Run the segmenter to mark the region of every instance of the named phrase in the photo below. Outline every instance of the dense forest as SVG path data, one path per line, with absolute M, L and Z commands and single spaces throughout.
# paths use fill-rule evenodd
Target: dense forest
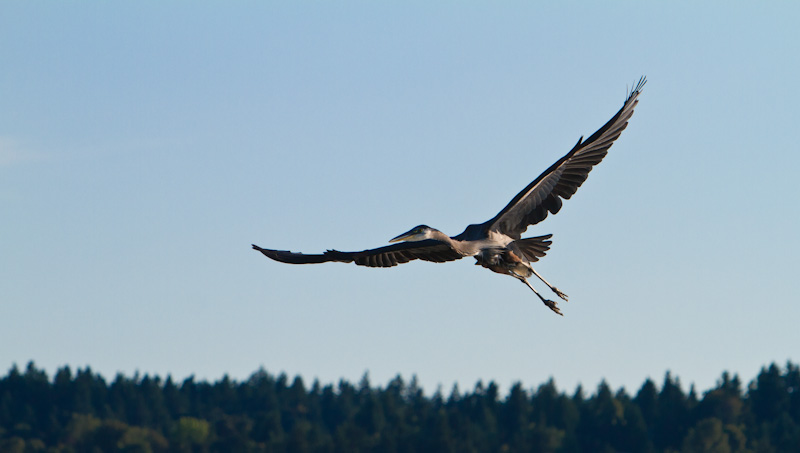
M 604 382 L 590 395 L 581 388 L 570 394 L 558 390 L 552 380 L 532 390 L 516 384 L 503 396 L 495 383 L 478 383 L 468 392 L 454 387 L 448 396 L 439 391 L 427 397 L 413 378 L 408 383 L 398 376 L 383 387 L 372 387 L 366 374 L 356 386 L 343 380 L 336 385 L 306 384 L 300 377 L 274 376 L 261 369 L 241 383 L 225 377 L 214 384 L 189 378 L 181 382 L 146 375 L 118 376 L 109 383 L 89 368 L 72 371 L 67 367 L 58 370 L 52 380 L 31 362 L 23 372 L 15 366 L 0 381 L 0 452 L 313 452 L 602 452 L 779 452 L 800 451 L 800 367 L 789 363 L 784 369 L 774 364 L 761 370 L 756 379 L 744 388 L 738 377 L 723 373 L 716 387 L 699 396 L 692 387 L 685 393 L 676 377 L 667 374 L 660 386 L 648 379 L 632 397 L 623 389 L 614 391 Z

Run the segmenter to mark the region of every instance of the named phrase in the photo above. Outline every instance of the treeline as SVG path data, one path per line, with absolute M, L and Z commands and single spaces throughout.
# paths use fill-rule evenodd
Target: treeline
M 800 452 L 800 367 L 789 363 L 784 369 L 774 364 L 765 369 L 744 389 L 738 377 L 723 373 L 716 387 L 699 396 L 693 388 L 684 393 L 677 378 L 667 373 L 661 386 L 648 379 L 632 397 L 623 389 L 614 392 L 604 381 L 590 396 L 580 387 L 571 395 L 558 390 L 552 380 L 531 391 L 517 383 L 503 396 L 494 382 L 477 384 L 472 390 L 462 392 L 456 387 L 446 396 L 439 392 L 427 397 L 414 379 L 406 383 L 399 375 L 384 387 L 372 387 L 366 375 L 357 386 L 342 380 L 338 385 L 305 384 L 301 377 L 273 376 L 261 369 L 242 383 L 225 377 L 214 384 L 189 378 L 181 382 L 149 376 L 117 377 L 109 383 L 90 369 L 59 369 L 52 380 L 30 362 L 23 372 L 15 366 L 0 381 L 0 452 L 374 452 L 721 452 Z

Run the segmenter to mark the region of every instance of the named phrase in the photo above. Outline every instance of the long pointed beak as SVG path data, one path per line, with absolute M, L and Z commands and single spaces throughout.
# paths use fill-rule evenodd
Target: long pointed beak
M 416 230 L 417 229 L 412 229 L 402 234 L 397 236 L 389 241 L 391 243 L 399 242 L 408 240 L 412 238 L 413 238 L 419 234 Z
M 412 233 L 408 232 L 406 232 L 388 241 L 390 243 L 401 242 L 412 235 Z

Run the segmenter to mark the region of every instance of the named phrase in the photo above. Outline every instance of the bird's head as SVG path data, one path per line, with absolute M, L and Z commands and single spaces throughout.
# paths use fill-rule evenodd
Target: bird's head
M 394 238 L 389 241 L 390 243 L 406 241 L 412 242 L 425 240 L 431 238 L 431 233 L 436 230 L 426 225 L 419 225 L 404 233 Z

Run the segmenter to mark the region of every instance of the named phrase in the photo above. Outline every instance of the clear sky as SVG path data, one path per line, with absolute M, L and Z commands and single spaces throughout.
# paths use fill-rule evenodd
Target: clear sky
M 60 366 L 90 367 L 110 380 L 118 372 L 216 380 L 226 373 L 242 380 L 260 367 L 327 383 L 369 375 L 373 385 L 416 374 L 427 390 L 471 389 L 478 380 L 535 387 L 550 377 L 570 393 L 579 382 L 592 391 L 602 378 L 634 393 L 648 376 L 661 383 L 666 370 L 705 391 L 728 369 L 749 382 L 763 364 L 800 360 L 800 265 L 797 125 L 800 121 L 800 4 L 793 2 L 168 2 L 5 2 L 0 3 L 0 372 L 32 360 L 51 373 Z M 626 89 L 644 73 L 649 80 L 627 130 L 561 213 L 528 230 L 527 235 L 554 233 L 552 250 L 536 269 L 570 296 L 557 317 L 516 280 L 475 266 L 472 258 L 445 264 L 414 262 L 388 270 L 341 264 L 294 266 L 273 262 L 250 249 L 250 244 L 309 253 L 372 248 L 422 222 L 454 236 L 468 224 L 487 221 L 544 169 L 604 123 L 623 105 Z

